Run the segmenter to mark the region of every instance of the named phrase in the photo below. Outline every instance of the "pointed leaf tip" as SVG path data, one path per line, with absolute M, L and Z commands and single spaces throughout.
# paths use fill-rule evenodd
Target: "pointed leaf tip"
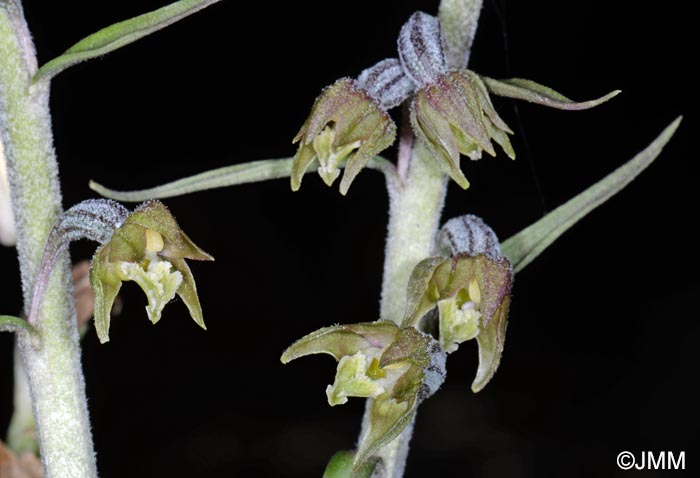
M 621 90 L 615 90 L 599 98 L 581 102 L 577 102 L 548 87 L 527 79 L 516 78 L 503 80 L 497 80 L 482 76 L 481 78 L 489 91 L 496 95 L 510 98 L 523 100 L 529 102 L 563 110 L 583 110 L 592 108 L 601 105 L 621 93 Z
M 179 0 L 156 10 L 116 23 L 88 36 L 72 46 L 61 55 L 44 64 L 33 77 L 32 84 L 36 84 L 40 81 L 47 81 L 66 69 L 80 62 L 99 57 L 136 41 L 148 35 L 166 27 L 220 0 Z
M 553 211 L 543 218 L 529 226 L 502 243 L 502 253 L 511 260 L 514 273 L 522 270 L 562 234 L 581 219 L 625 187 L 655 160 L 676 131 L 683 117 L 679 116 L 646 148 L 632 159 L 600 181 Z

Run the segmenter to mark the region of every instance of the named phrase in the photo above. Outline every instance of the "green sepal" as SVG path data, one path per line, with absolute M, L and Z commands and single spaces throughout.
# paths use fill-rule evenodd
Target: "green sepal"
M 477 282 L 480 289 L 482 298 L 480 310 L 482 314 L 482 322 L 488 325 L 495 316 L 497 310 L 505 299 L 510 293 L 512 285 L 512 269 L 509 260 L 504 257 L 493 259 L 480 255 L 475 258 L 475 269 Z
M 97 334 L 101 343 L 105 343 L 109 341 L 109 332 L 111 320 L 111 311 L 115 300 L 121 287 L 122 282 L 112 271 L 113 266 L 105 259 L 109 254 L 109 243 L 97 249 L 93 257 L 89 273 L 89 279 L 94 295 L 94 321 Z
M 423 370 L 417 367 L 411 367 L 399 378 L 392 392 L 388 392 L 374 399 L 370 406 L 370 420 L 365 434 L 361 437 L 353 469 L 358 471 L 370 460 L 375 453 L 394 439 L 408 426 L 416 412 L 418 404 L 418 393 L 424 375 Z
M 421 368 L 427 367 L 430 362 L 430 348 L 434 340 L 430 335 L 419 331 L 413 327 L 402 327 L 398 331 L 394 340 L 383 353 L 378 365 L 382 368 L 392 365 L 406 363 Z
M 451 258 L 428 258 L 417 265 L 409 281 L 409 292 L 407 312 L 403 322 L 404 326 L 416 325 L 422 317 L 435 307 L 439 307 L 439 337 L 442 348 L 449 353 L 454 352 L 462 342 L 476 338 L 479 346 L 480 365 L 472 388 L 475 392 L 481 390 L 493 376 L 499 364 L 503 348 L 512 281 L 511 263 L 505 257 L 491 258 L 485 255 L 469 256 L 463 252 Z
M 432 257 L 424 260 L 415 266 L 409 279 L 407 295 L 407 311 L 401 326 L 417 326 L 419 319 L 434 307 L 434 302 L 439 299 L 439 295 L 434 286 L 431 290 L 431 283 L 436 268 L 445 262 L 445 258 L 441 257 Z
M 300 144 L 292 164 L 291 181 L 292 190 L 298 190 L 306 170 L 314 163 L 318 164 L 318 173 L 329 187 L 340 174 L 341 163 L 345 163 L 345 170 L 340 187 L 341 194 L 345 195 L 354 179 L 374 156 L 392 144 L 396 136 L 396 126 L 382 106 L 364 91 L 358 88 L 354 79 L 343 78 L 323 90 L 314 103 L 309 116 L 292 142 Z
M 322 478 L 371 478 L 374 470 L 381 459 L 373 457 L 365 461 L 365 463 L 355 471 L 353 471 L 353 465 L 355 456 L 355 452 L 351 450 L 344 450 L 335 453 L 328 462 Z
M 480 159 L 483 150 L 492 156 L 497 155 L 490 140 L 495 140 L 512 159 L 516 156 L 508 137 L 512 131 L 496 112 L 492 104 L 486 87 L 478 75 L 468 70 L 451 71 L 440 77 L 433 83 L 418 91 L 415 95 L 410 108 L 410 121 L 415 134 L 428 148 L 440 165 L 442 170 L 463 188 L 467 188 L 469 184 L 460 167 L 460 153 L 473 159 Z
M 149 319 L 154 324 L 160 320 L 162 310 L 177 294 L 183 299 L 193 320 L 202 328 L 206 329 L 194 279 L 185 259 L 202 260 L 214 260 L 211 256 L 198 247 L 180 228 L 167 207 L 158 201 L 148 201 L 127 216 L 122 225 L 116 228 L 109 242 L 100 247 L 93 258 L 90 271 L 90 279 L 95 295 L 95 323 L 100 342 L 109 341 L 110 314 L 114 301 L 123 281 L 135 281 L 145 293 L 148 300 L 147 311 Z M 149 246 L 149 236 L 152 242 Z
M 375 453 L 399 435 L 411 421 L 416 412 L 417 404 L 417 393 L 422 375 L 421 371 L 412 369 L 409 377 L 403 382 L 402 394 L 411 397 L 407 400 L 399 401 L 391 397 L 389 391 L 373 400 L 370 406 L 370 416 L 369 425 L 365 434 L 360 439 L 360 444 L 355 459 L 353 470 L 358 470 L 365 466 Z M 416 385 L 414 378 L 418 381 Z
M 595 107 L 606 102 L 621 93 L 621 90 L 615 90 L 597 99 L 581 102 L 576 102 L 550 88 L 530 80 L 517 78 L 502 80 L 497 80 L 483 76 L 481 78 L 489 91 L 494 94 L 505 97 L 522 100 L 554 108 L 565 110 L 583 110 Z
M 380 360 L 380 367 L 403 370 L 396 380 L 392 389 L 374 399 L 370 405 L 370 418 L 365 432 L 360 439 L 354 467 L 359 470 L 377 451 L 397 437 L 411 421 L 420 402 L 435 393 L 445 379 L 445 352 L 432 337 L 412 327 L 403 327 L 398 332 L 395 340 L 384 352 Z
M 423 261 L 416 266 L 409 280 L 408 290 L 407 311 L 403 321 L 404 326 L 417 324 L 420 319 L 437 305 L 438 301 L 454 297 L 462 290 L 467 290 L 471 279 L 476 279 L 479 288 L 482 305 L 480 309 L 484 321 L 488 322 L 505 295 L 509 293 L 511 285 L 511 270 L 509 260 L 503 257 L 494 259 L 484 255 L 478 255 L 473 257 L 463 253 L 450 258 L 430 258 Z
M 212 261 L 213 257 L 194 244 L 180 228 L 170 211 L 162 202 L 155 200 L 150 200 L 139 206 L 133 213 L 128 216 L 122 229 L 126 226 L 137 225 L 143 227 L 143 244 L 145 248 L 145 229 L 150 229 L 162 235 L 164 239 L 164 249 L 157 254 L 168 259 L 176 259 L 185 258 L 195 260 Z
M 174 269 L 182 274 L 182 281 L 177 291 L 177 295 L 180 297 L 187 307 L 191 317 L 202 329 L 207 330 L 206 326 L 204 322 L 202 308 L 199 299 L 195 281 L 192 272 L 184 259 L 170 259 Z
M 500 362 L 504 347 L 508 311 L 510 303 L 510 296 L 506 296 L 494 314 L 490 322 L 481 326 L 478 334 L 476 337 L 479 350 L 479 364 L 476 376 L 471 387 L 473 392 L 477 393 L 482 390 L 495 374 Z
M 344 325 L 339 325 L 323 328 L 311 333 L 297 341 L 285 350 L 281 358 L 282 363 L 287 363 L 297 358 L 313 354 L 325 353 L 331 355 L 338 361 L 344 356 L 353 355 L 358 352 L 371 348 L 382 349 L 386 347 L 394 340 L 398 327 L 391 321 L 372 322 Z

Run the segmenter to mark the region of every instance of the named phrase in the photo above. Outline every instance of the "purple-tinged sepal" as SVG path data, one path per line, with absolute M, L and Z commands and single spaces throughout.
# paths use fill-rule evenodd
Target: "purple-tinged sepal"
M 427 258 L 415 267 L 409 280 L 407 295 L 407 309 L 402 326 L 422 326 L 421 322 L 431 317 L 430 312 L 437 308 L 440 346 L 448 353 L 456 351 L 461 343 L 476 338 L 479 345 L 479 367 L 472 388 L 475 392 L 481 390 L 492 377 L 498 367 L 503 349 L 513 275 L 509 260 L 502 256 L 495 232 L 478 217 L 469 215 L 449 220 L 438 233 L 437 250 L 443 256 Z
M 514 133 L 497 113 L 492 105 L 485 87 L 477 75 L 467 69 L 448 73 L 439 77 L 435 82 L 417 91 L 411 104 L 410 113 L 411 124 L 415 134 L 427 147 L 446 173 L 465 190 L 470 185 L 460 168 L 460 153 L 474 160 L 480 159 L 483 151 L 494 157 L 496 153 L 491 140 L 499 144 L 510 158 L 515 158 L 515 153 L 507 136 Z
M 292 165 L 291 184 L 294 191 L 298 190 L 303 176 L 310 165 L 315 162 L 318 164 L 317 171 L 326 184 L 330 186 L 340 174 L 341 163 L 345 162 L 345 170 L 340 186 L 340 193 L 345 194 L 356 176 L 374 156 L 392 144 L 396 136 L 396 126 L 380 102 L 372 97 L 369 93 L 358 86 L 358 82 L 349 78 L 344 78 L 327 87 L 315 101 L 310 115 L 292 142 L 300 144 Z
M 310 334 L 296 342 L 285 351 L 281 359 L 283 364 L 302 356 L 319 353 L 331 354 L 339 362 L 333 384 L 325 389 L 330 406 L 346 403 L 349 397 L 371 398 L 371 416 L 360 441 L 353 465 L 354 470 L 360 470 L 379 449 L 399 435 L 411 420 L 419 403 L 437 390 L 445 379 L 445 352 L 437 341 L 430 336 L 412 327 L 399 327 L 388 321 L 326 327 Z

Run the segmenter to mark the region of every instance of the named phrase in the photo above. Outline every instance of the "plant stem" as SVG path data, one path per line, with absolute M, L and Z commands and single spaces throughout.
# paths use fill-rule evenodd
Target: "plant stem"
M 38 452 L 36 439 L 35 424 L 32 412 L 32 402 L 30 394 L 27 375 L 22 363 L 21 354 L 18 346 L 14 347 L 14 379 L 13 412 L 7 435 L 7 445 L 18 455 L 28 452 L 36 454 Z
M 17 247 L 21 273 L 24 304 L 30 304 L 34 280 L 50 230 L 61 214 L 61 197 L 57 165 L 52 140 L 48 85 L 42 84 L 29 90 L 30 81 L 37 69 L 35 54 L 19 0 L 0 0 L 0 131 L 6 154 L 13 208 L 17 227 Z M 68 253 L 63 253 L 59 259 L 49 282 L 36 325 L 39 340 L 35 341 L 23 334 L 18 334 L 18 342 L 29 384 L 45 478 L 91 478 L 97 475 L 86 403 L 84 382 L 80 365 L 79 339 L 73 306 Z
M 403 188 L 390 191 L 389 221 L 385 257 L 380 318 L 401 324 L 405 311 L 408 281 L 415 266 L 433 253 L 434 242 L 444 204 L 447 186 L 446 176 L 440 170 L 438 164 L 422 144 L 413 140 L 411 130 L 404 123 L 400 142 L 398 171 L 400 176 L 407 174 Z M 462 68 L 466 67 L 483 0 L 442 0 L 440 7 L 440 20 L 443 27 L 445 44 L 450 68 Z M 382 460 L 382 478 L 401 478 L 404 473 L 410 439 L 413 431 L 415 417 L 398 437 L 381 449 L 377 454 Z M 360 436 L 364 435 L 368 427 L 371 401 L 368 400 Z
M 388 233 L 386 246 L 380 317 L 385 320 L 391 320 L 398 324 L 402 321 L 405 310 L 407 288 L 410 275 L 414 267 L 422 260 L 431 255 L 445 196 L 447 182 L 446 177 L 439 168 L 438 164 L 421 143 L 415 143 L 410 152 L 410 164 L 404 187 L 393 191 L 390 196 Z

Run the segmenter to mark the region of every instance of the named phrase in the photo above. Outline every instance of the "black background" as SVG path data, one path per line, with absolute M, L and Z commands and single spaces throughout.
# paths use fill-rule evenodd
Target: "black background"
M 700 340 L 695 222 L 697 218 L 697 157 L 696 74 L 691 72 L 698 44 L 691 13 L 680 2 L 658 3 L 600 0 L 584 2 L 486 0 L 470 68 L 493 77 L 519 76 L 539 81 L 575 99 L 589 99 L 620 87 L 624 93 L 604 106 L 578 114 L 534 106 L 495 99 L 499 112 L 515 130 L 516 162 L 501 156 L 463 165 L 473 186 L 466 192 L 451 184 L 445 218 L 469 212 L 482 216 L 505 239 L 631 158 L 680 113 L 687 117 L 660 159 L 622 193 L 573 228 L 516 279 L 505 355 L 494 381 L 478 396 L 469 391 L 477 360 L 475 343 L 464 344 L 450 359 L 444 388 L 420 408 L 406 476 L 475 477 L 628 476 L 614 465 L 619 451 L 686 451 L 688 470 L 696 469 L 698 436 L 697 345 Z M 123 287 L 124 311 L 113 323 L 110 343 L 101 346 L 92 330 L 84 339 L 83 360 L 99 469 L 101 477 L 318 477 L 331 453 L 354 445 L 363 408 L 362 399 L 331 409 L 323 391 L 334 375 L 334 362 L 324 355 L 281 366 L 278 355 L 295 339 L 321 326 L 377 319 L 388 202 L 380 175 L 369 170 L 361 175 L 344 198 L 311 175 L 294 195 L 284 180 L 201 193 L 165 201 L 189 235 L 218 260 L 193 265 L 209 329 L 206 333 L 192 323 L 180 301 L 167 306 L 162 322 L 152 327 L 144 314 L 145 299 L 134 284 Z M 402 23 L 417 9 L 435 14 L 438 1 L 240 2 L 229 0 L 126 48 L 64 72 L 53 81 L 52 112 L 66 206 L 93 196 L 86 183 L 92 178 L 121 190 L 146 187 L 220 166 L 294 154 L 292 138 L 322 87 L 395 54 L 395 39 Z M 114 22 L 163 5 L 165 1 L 45 2 L 24 2 L 42 64 L 84 36 Z M 2 248 L 2 313 L 16 313 L 21 305 L 14 251 Z M 0 430 L 9 421 L 11 394 L 11 336 L 0 337 Z M 95 245 L 80 242 L 72 248 L 74 259 L 89 258 Z

